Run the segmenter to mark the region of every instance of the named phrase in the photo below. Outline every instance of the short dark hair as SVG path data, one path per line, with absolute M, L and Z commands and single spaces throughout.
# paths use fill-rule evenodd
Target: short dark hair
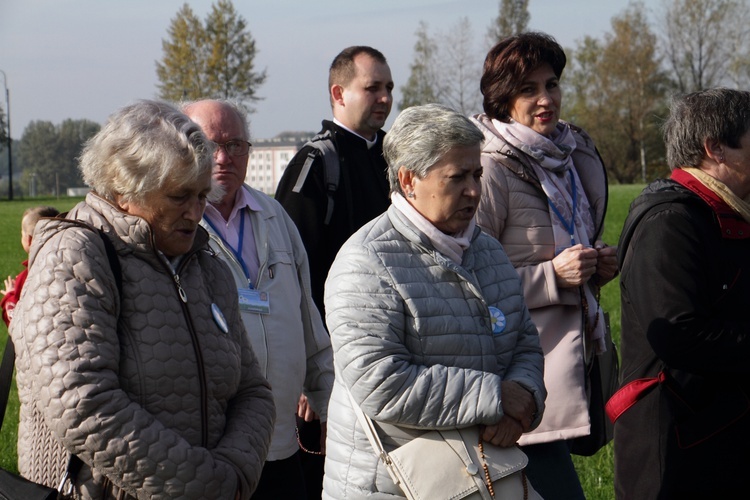
M 750 130 L 750 92 L 723 88 L 714 88 L 683 95 L 672 96 L 670 114 L 663 127 L 664 140 L 666 145 L 667 161 L 670 169 L 685 167 L 698 167 L 706 156 L 705 145 L 706 140 L 714 140 L 731 148 L 738 148 L 742 137 Z
M 502 39 L 490 50 L 485 59 L 483 73 L 480 85 L 481 92 L 484 96 L 483 107 L 486 114 L 491 118 L 505 121 L 509 120 L 509 107 L 512 100 L 519 92 L 524 79 L 527 75 L 545 63 L 550 65 L 555 75 L 560 78 L 567 61 L 564 51 L 554 38 L 544 33 L 538 32 L 525 32 Z
M 335 84 L 345 86 L 350 83 L 356 74 L 354 62 L 355 57 L 361 54 L 366 54 L 382 64 L 387 64 L 385 56 L 378 50 L 368 46 L 352 46 L 344 49 L 335 57 L 330 67 L 328 85 L 329 93 L 331 87 Z

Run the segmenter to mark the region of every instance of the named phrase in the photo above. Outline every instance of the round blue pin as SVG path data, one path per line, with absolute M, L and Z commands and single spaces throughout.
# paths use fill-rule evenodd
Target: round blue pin
M 496 307 L 490 306 L 489 311 L 491 316 L 492 328 L 492 332 L 496 335 L 501 333 L 505 330 L 506 326 L 506 318 L 503 312 Z
M 212 303 L 211 308 L 212 313 L 214 321 L 225 334 L 228 334 L 228 324 L 223 314 L 218 306 L 214 303 Z

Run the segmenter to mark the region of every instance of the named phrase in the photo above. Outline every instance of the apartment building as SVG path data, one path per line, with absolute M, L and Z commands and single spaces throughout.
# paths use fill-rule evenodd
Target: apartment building
M 311 138 L 316 134 L 313 132 L 285 132 L 269 139 L 252 139 L 253 146 L 250 153 L 245 181 L 249 185 L 271 196 L 275 193 L 276 187 L 283 173 L 289 162 L 300 148 Z

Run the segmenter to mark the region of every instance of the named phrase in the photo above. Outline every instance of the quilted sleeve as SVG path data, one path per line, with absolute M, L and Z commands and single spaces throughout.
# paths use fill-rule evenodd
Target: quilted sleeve
M 28 350 L 33 400 L 54 435 L 68 451 L 79 456 L 85 463 L 101 473 L 122 489 L 141 498 L 233 498 L 242 483 L 243 498 L 249 498 L 248 481 L 241 481 L 237 469 L 246 467 L 237 457 L 227 460 L 225 455 L 194 446 L 158 421 L 136 401 L 131 400 L 119 384 L 118 372 L 120 352 L 117 331 L 118 294 L 102 242 L 94 232 L 79 228 L 71 228 L 59 232 L 50 238 L 38 252 L 26 285 L 30 292 L 24 295 L 23 349 Z M 231 410 L 227 439 L 238 439 L 233 426 L 237 418 L 250 418 L 247 404 L 238 402 Z M 246 346 L 246 385 L 243 395 L 254 390 L 248 386 L 257 380 L 248 346 Z
M 427 366 L 414 363 L 412 354 L 405 345 L 406 331 L 406 313 L 404 300 L 389 280 L 389 271 L 369 249 L 350 240 L 340 252 L 330 271 L 326 287 L 326 317 L 334 350 L 334 362 L 338 379 L 350 392 L 366 414 L 375 420 L 408 427 L 436 429 L 496 423 L 502 415 L 500 400 L 500 376 L 491 372 L 436 364 Z

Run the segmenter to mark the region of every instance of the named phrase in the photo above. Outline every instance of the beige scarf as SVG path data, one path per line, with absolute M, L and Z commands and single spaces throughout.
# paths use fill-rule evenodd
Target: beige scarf
M 472 218 L 466 229 L 461 232 L 454 235 L 449 235 L 442 232 L 438 229 L 427 219 L 423 216 L 399 193 L 392 193 L 391 199 L 394 206 L 411 222 L 421 231 L 425 234 L 437 251 L 450 259 L 458 265 L 461 265 L 464 251 L 469 248 L 476 224 L 476 220 Z
M 735 195 L 723 182 L 709 175 L 705 172 L 697 168 L 689 167 L 683 167 L 682 169 L 691 175 L 702 184 L 718 196 L 730 207 L 742 216 L 745 221 L 750 223 L 750 196 L 744 200 Z

